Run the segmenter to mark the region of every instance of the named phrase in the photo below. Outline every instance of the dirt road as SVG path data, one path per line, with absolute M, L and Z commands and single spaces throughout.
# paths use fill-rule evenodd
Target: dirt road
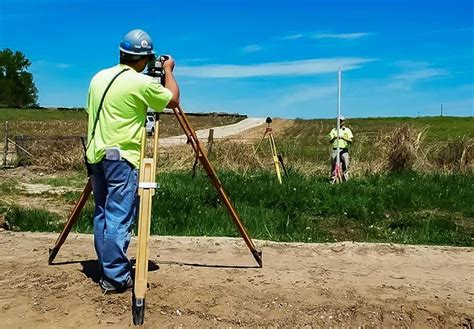
M 383 327 L 392 326 L 431 327 L 472 327 L 474 319 L 474 249 L 443 247 L 420 247 L 379 244 L 342 243 L 334 244 L 289 244 L 260 241 L 255 242 L 263 250 L 264 269 L 255 268 L 255 262 L 240 239 L 218 238 L 183 238 L 153 237 L 151 244 L 151 270 L 149 274 L 150 288 L 147 295 L 146 328 L 183 325 L 189 327 L 282 326 L 286 327 L 319 326 Z M 131 325 L 130 292 L 120 295 L 102 295 L 96 283 L 98 277 L 91 236 L 71 234 L 56 259 L 58 265 L 47 266 L 47 251 L 58 235 L 51 234 L 14 233 L 2 231 L 0 235 L 0 303 L 1 317 L 0 328 L 125 328 Z M 136 250 L 132 242 L 131 255 Z
M 258 126 L 265 124 L 265 118 L 247 118 L 234 124 L 233 124 L 211 128 L 214 130 L 214 138 L 223 138 L 235 135 L 241 134 Z M 164 147 L 168 147 L 182 144 L 186 144 L 187 140 L 186 135 L 182 135 L 169 137 L 160 139 L 159 142 L 160 146 Z M 209 135 L 209 129 L 203 129 L 195 131 L 199 140 L 205 142 Z

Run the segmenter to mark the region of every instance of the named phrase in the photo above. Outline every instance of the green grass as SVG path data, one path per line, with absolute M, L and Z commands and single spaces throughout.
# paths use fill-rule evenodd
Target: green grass
M 310 177 L 294 173 L 282 185 L 278 184 L 272 172 L 261 172 L 251 176 L 244 176 L 230 172 L 223 172 L 221 179 L 251 236 L 255 238 L 279 241 L 330 242 L 342 240 L 464 246 L 474 246 L 474 207 L 472 201 L 474 197 L 474 176 L 459 174 L 446 175 L 434 174 L 406 173 L 361 177 L 339 185 L 329 185 L 325 177 Z M 157 192 L 153 205 L 152 234 L 167 235 L 215 236 L 238 236 L 236 229 L 208 179 L 201 174 L 192 180 L 188 173 L 167 173 L 159 176 L 161 187 Z M 9 210 L 8 217 L 12 224 L 23 230 L 58 230 L 57 222 L 61 220 L 54 215 L 50 218 L 43 213 L 21 210 Z M 89 204 L 75 229 L 80 232 L 92 233 L 92 204 Z
M 0 193 L 3 194 L 12 194 L 19 193 L 20 189 L 17 183 L 11 180 L 6 180 L 1 182 L 0 183 Z
M 72 175 L 57 177 L 48 177 L 36 178 L 31 181 L 31 183 L 36 184 L 43 184 L 58 187 L 62 186 L 67 187 L 74 187 L 81 188 L 85 186 L 87 179 L 85 176 L 85 173 L 76 173 Z

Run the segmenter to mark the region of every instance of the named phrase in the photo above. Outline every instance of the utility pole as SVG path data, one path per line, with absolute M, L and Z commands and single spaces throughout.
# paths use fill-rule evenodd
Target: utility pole
M 440 116 L 443 117 L 443 105 L 441 102 L 440 112 Z

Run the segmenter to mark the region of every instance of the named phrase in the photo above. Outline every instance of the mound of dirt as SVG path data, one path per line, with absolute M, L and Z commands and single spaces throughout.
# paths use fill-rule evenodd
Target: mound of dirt
M 474 314 L 474 290 L 473 286 L 474 256 L 472 248 L 433 247 L 359 243 L 317 244 L 292 244 L 255 241 L 263 251 L 264 267 L 258 269 L 241 239 L 219 238 L 200 238 L 152 237 L 150 245 L 150 267 L 145 326 L 151 328 L 168 326 L 213 327 L 257 326 L 274 327 L 332 326 L 369 327 L 471 327 Z M 102 295 L 97 283 L 98 273 L 91 235 L 71 234 L 59 254 L 54 265 L 47 266 L 48 248 L 53 245 L 57 235 L 47 234 L 17 233 L 4 231 L 0 233 L 0 308 L 2 316 L 2 328 L 102 327 L 127 328 L 131 325 L 131 292 L 118 295 Z M 134 240 L 129 254 L 135 254 Z

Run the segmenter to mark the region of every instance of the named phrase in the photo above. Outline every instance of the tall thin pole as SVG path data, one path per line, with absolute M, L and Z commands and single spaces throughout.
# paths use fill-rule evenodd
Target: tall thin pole
M 336 126 L 337 138 L 337 148 L 336 163 L 339 168 L 340 164 L 340 148 L 339 143 L 340 123 L 340 118 L 341 112 L 340 114 L 341 100 L 341 78 L 342 80 L 341 73 L 341 69 L 339 66 L 338 71 L 338 75 L 337 96 L 337 122 Z
M 8 121 L 5 121 L 4 130 L 4 141 L 3 158 L 2 165 L 5 166 L 6 166 L 7 162 L 8 150 Z
M 443 104 L 441 104 L 440 115 L 442 118 L 443 116 Z

